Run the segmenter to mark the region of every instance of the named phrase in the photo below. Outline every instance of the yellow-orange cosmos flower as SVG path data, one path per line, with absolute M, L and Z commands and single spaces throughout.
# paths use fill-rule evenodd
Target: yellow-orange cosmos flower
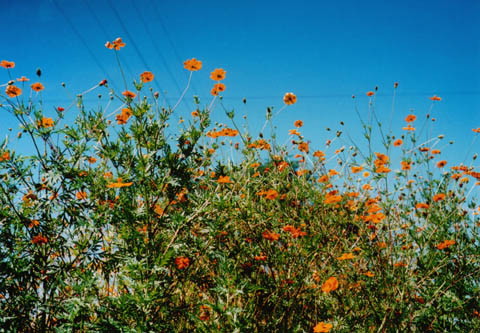
M 122 92 L 122 96 L 123 94 L 126 98 L 130 98 L 132 99 L 136 97 L 136 94 L 130 91 L 126 90 L 127 91 Z
M 220 176 L 217 181 L 218 183 L 222 184 L 229 183 L 233 183 L 230 179 L 230 177 L 228 176 Z
M 5 93 L 11 98 L 16 97 L 20 95 L 21 95 L 22 90 L 19 88 L 13 85 L 8 85 L 6 88 Z
M 118 178 L 116 183 L 112 183 L 106 186 L 109 188 L 118 188 L 131 186 L 134 183 L 132 182 L 123 183 L 122 181 L 122 178 Z
M 225 79 L 226 73 L 226 71 L 220 68 L 221 69 L 216 69 L 212 72 L 211 73 L 210 78 L 215 81 L 220 81 L 224 79 Z
M 10 61 L 2 60 L 0 63 L 0 65 L 1 67 L 9 69 L 9 68 L 13 68 L 15 67 L 15 63 Z
M 343 256 L 338 257 L 337 260 L 343 260 L 354 259 L 355 257 L 353 253 L 345 253 L 343 254 L 341 255 Z
M 331 323 L 320 322 L 313 328 L 313 332 L 316 333 L 328 333 L 333 326 Z
M 296 103 L 297 99 L 296 95 L 290 92 L 289 92 L 285 94 L 283 100 L 286 105 L 292 105 Z
M 37 92 L 42 91 L 44 88 L 43 84 L 42 84 L 38 82 L 35 83 L 31 85 L 32 90 L 36 91 Z
M 438 249 L 443 250 L 455 244 L 455 240 L 446 240 L 442 242 L 436 246 Z
M 111 49 L 120 50 L 120 48 L 125 46 L 125 44 L 122 40 L 122 38 L 118 37 L 120 38 L 115 39 L 112 43 L 108 41 L 105 45 L 108 49 Z
M 49 118 L 43 117 L 41 121 L 37 121 L 37 125 L 40 127 L 47 128 L 52 127 L 54 126 L 54 122 L 53 122 L 52 118 Z
M 201 69 L 202 67 L 202 62 L 194 58 L 187 60 L 184 63 L 184 68 L 190 71 L 197 71 Z
M 140 73 L 140 77 L 141 81 L 145 83 L 153 81 L 154 77 L 154 76 L 151 71 L 146 71 L 141 74 Z
M 338 283 L 338 279 L 337 281 L 336 277 L 331 277 L 325 281 L 321 288 L 323 292 L 328 293 L 337 289 L 339 284 Z

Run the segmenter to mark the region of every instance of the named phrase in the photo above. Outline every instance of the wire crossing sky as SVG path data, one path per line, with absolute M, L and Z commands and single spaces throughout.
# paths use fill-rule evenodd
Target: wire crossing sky
M 122 37 L 126 44 L 119 54 L 129 84 L 147 69 L 154 73 L 156 79 L 150 86 L 164 95 L 170 105 L 174 105 L 186 85 L 189 73 L 183 68 L 183 61 L 195 57 L 203 62 L 203 70 L 194 73 L 188 97 L 179 107 L 177 116 L 188 117 L 193 108 L 192 95 L 199 95 L 202 105 L 208 105 L 213 84 L 208 75 L 217 67 L 227 71 L 223 104 L 228 110 L 235 109 L 237 116 L 247 115 L 250 130 L 257 133 L 263 125 L 266 107 L 282 108 L 282 97 L 287 92 L 295 92 L 299 101 L 280 115 L 275 121 L 281 143 L 288 137 L 287 132 L 298 118 L 305 122 L 302 132 L 319 150 L 332 133 L 325 132 L 326 126 L 337 131 L 340 120 L 345 122 L 343 129 L 355 137 L 360 135 L 360 123 L 354 111 L 354 101 L 362 115 L 368 111 L 368 99 L 365 93 L 378 87 L 375 108 L 382 121 L 388 122 L 392 105 L 393 83 L 398 82 L 392 128 L 395 135 L 401 135 L 405 116 L 413 112 L 421 119 L 429 110 L 432 102 L 427 98 L 437 94 L 443 99 L 433 107 L 432 116 L 436 118 L 432 135 L 444 134 L 456 144 L 444 148 L 459 161 L 463 160 L 473 138 L 472 128 L 480 127 L 480 51 L 478 14 L 480 10 L 480 2 L 475 0 L 455 1 L 337 1 L 237 1 L 81 0 L 6 1 L 0 13 L 5 32 L 0 51 L 0 60 L 14 61 L 16 66 L 12 73 L 17 77 L 24 75 L 36 82 L 35 71 L 41 67 L 43 74 L 39 80 L 46 86 L 42 94 L 47 115 L 56 106 L 67 106 L 76 94 L 88 89 L 106 77 L 111 87 L 122 89 L 123 83 L 115 57 L 104 45 L 106 41 Z M 0 130 L 3 138 L 10 127 L 18 128 L 12 116 L 4 115 Z M 106 104 L 107 90 L 97 90 L 84 100 L 96 107 L 96 93 L 102 93 Z M 213 119 L 228 123 L 221 107 L 216 107 Z M 0 82 L 5 83 L 9 80 L 6 71 L 0 71 Z

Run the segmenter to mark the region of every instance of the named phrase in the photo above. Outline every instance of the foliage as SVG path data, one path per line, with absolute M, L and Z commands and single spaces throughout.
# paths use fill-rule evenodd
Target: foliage
M 55 119 L 47 118 L 42 103 L 23 99 L 11 81 L 6 87 L 3 107 L 19 120 L 22 139 L 30 141 L 35 153 L 27 156 L 15 151 L 5 141 L 0 150 L 0 327 L 6 331 L 106 331 L 144 332 L 223 331 L 230 332 L 265 331 L 322 332 L 475 331 L 480 329 L 479 208 L 469 196 L 480 176 L 471 166 L 460 165 L 443 172 L 444 163 L 435 162 L 437 153 L 434 147 L 442 138 L 431 138 L 419 145 L 411 114 L 400 140 L 383 132 L 374 112 L 374 92 L 369 92 L 369 121 L 361 121 L 367 142 L 364 148 L 352 142 L 351 149 L 339 148 L 333 153 L 310 150 L 310 145 L 298 131 L 304 123 L 296 121 L 292 146 L 278 146 L 273 138 L 255 137 L 235 126 L 233 111 L 227 113 L 235 129 L 221 125 L 211 129 L 210 115 L 225 85 L 217 82 L 212 90 L 213 101 L 203 109 L 197 97 L 191 120 L 172 133 L 169 124 L 175 109 L 160 106 L 158 94 L 145 93 L 145 85 L 153 79 L 153 74 L 145 71 L 133 92 L 126 90 L 115 98 L 122 103 L 111 115 L 105 109 L 86 111 L 81 94 L 76 102 L 79 114 L 74 124 L 61 126 L 66 110 L 57 107 Z M 226 147 L 242 157 L 237 163 L 215 155 Z M 383 153 L 374 151 L 372 128 L 378 125 Z M 193 58 L 184 64 L 190 75 L 202 67 L 201 62 Z M 118 39 L 106 45 L 117 53 L 125 44 Z M 211 77 L 216 81 L 224 80 L 226 71 L 216 68 Z M 294 93 L 285 94 L 285 108 L 298 101 Z M 399 156 L 398 170 L 391 171 L 394 156 Z M 337 169 L 326 169 L 332 159 L 337 159 Z M 44 86 L 32 86 L 37 98 Z M 109 86 L 105 79 L 91 90 Z M 269 108 L 267 123 L 274 118 Z M 224 136 L 238 141 L 225 143 Z M 435 95 L 432 104 L 441 99 Z

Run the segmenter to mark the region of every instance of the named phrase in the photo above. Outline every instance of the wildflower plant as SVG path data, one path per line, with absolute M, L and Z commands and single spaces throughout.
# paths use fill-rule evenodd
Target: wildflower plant
M 197 96 L 190 120 L 174 131 L 170 126 L 172 116 L 187 91 L 194 73 L 201 76 L 203 63 L 193 57 L 183 64 L 189 75 L 187 86 L 174 108 L 163 107 L 149 85 L 155 75 L 147 70 L 130 86 L 120 93 L 112 90 L 105 79 L 78 97 L 71 107 L 46 110 L 24 93 L 30 89 L 39 94 L 45 87 L 39 82 L 25 87 L 26 77 L 2 86 L 1 106 L 19 121 L 20 131 L 16 140 L 28 140 L 34 149 L 33 155 L 24 155 L 10 147 L 12 137 L 0 144 L 0 327 L 7 331 L 237 331 L 347 332 L 358 331 L 474 331 L 480 329 L 479 208 L 474 197 L 480 176 L 474 164 L 452 166 L 438 156 L 441 137 L 429 137 L 421 144 L 422 128 L 416 115 L 407 115 L 405 121 L 385 133 L 375 111 L 375 91 L 369 91 L 368 119 L 359 118 L 366 142 L 344 141 L 340 131 L 322 147 L 305 139 L 300 129 L 308 124 L 298 119 L 290 133 L 292 144 L 279 146 L 275 139 L 242 131 L 235 121 L 234 112 L 223 108 L 232 125 L 210 124 L 225 88 L 226 70 L 216 68 L 210 73 L 212 101 L 204 108 Z M 111 101 L 104 107 L 88 111 L 82 97 L 97 89 L 108 89 L 119 106 L 111 113 Z M 286 92 L 279 112 L 267 111 L 266 126 L 286 108 L 294 108 L 298 96 Z M 126 44 L 119 38 L 105 45 L 109 52 L 120 52 Z M 227 147 L 242 157 L 236 162 L 219 156 Z M 78 116 L 73 124 L 64 124 L 64 114 L 75 110 Z M 15 63 L 4 60 L 0 64 L 11 76 Z M 374 141 L 374 129 L 378 129 L 380 143 Z M 432 104 L 442 100 L 433 95 Z

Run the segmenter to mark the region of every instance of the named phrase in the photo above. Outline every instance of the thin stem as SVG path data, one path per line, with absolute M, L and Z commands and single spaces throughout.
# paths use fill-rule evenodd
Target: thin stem
M 182 100 L 186 93 L 189 88 L 193 72 L 191 70 L 190 73 L 187 85 L 183 92 L 182 93 L 179 99 L 175 105 L 172 109 L 172 113 L 175 110 Z
M 122 68 L 118 54 L 118 53 L 115 49 L 115 54 L 118 65 L 120 70 L 125 87 L 125 90 L 129 90 L 127 88 L 127 84 L 126 80 L 125 75 Z

